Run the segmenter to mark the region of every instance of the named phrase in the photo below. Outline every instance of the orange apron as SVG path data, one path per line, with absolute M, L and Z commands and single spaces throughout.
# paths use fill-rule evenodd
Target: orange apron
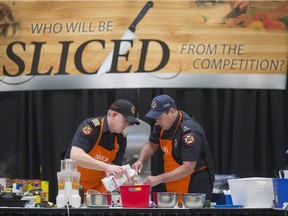
M 162 129 L 160 133 L 160 145 L 163 152 L 164 158 L 164 170 L 165 172 L 169 172 L 181 166 L 174 159 L 172 153 L 172 148 L 173 144 L 172 140 L 174 139 L 175 135 L 180 124 L 182 119 L 182 114 L 180 111 L 180 116 L 176 127 L 170 140 L 167 140 L 161 139 L 164 130 Z M 178 203 L 180 204 L 182 203 L 182 199 L 181 194 L 182 194 L 188 193 L 191 175 L 189 175 L 181 179 L 170 182 L 165 183 L 167 192 L 177 192 L 178 194 Z M 205 165 L 194 171 L 193 173 L 204 170 L 205 169 L 209 167 Z
M 160 145 L 163 152 L 164 158 L 164 170 L 165 172 L 169 172 L 181 166 L 174 159 L 172 153 L 172 147 L 173 143 L 172 142 L 182 119 L 182 114 L 180 111 L 180 117 L 178 121 L 177 125 L 173 133 L 171 140 L 166 140 L 162 139 L 163 129 L 161 130 L 160 135 Z M 182 202 L 181 194 L 187 193 L 188 191 L 191 175 L 189 175 L 181 179 L 170 182 L 165 183 L 167 192 L 177 192 L 178 194 L 178 203 L 182 203 Z
M 107 191 L 105 187 L 101 181 L 105 176 L 106 178 L 106 172 L 104 171 L 95 170 L 84 168 L 80 166 L 76 167 L 81 174 L 80 180 L 80 184 L 84 187 L 84 192 L 85 194 L 88 189 L 92 189 L 97 191 L 101 193 L 103 193 Z M 115 159 L 117 151 L 118 151 L 118 140 L 117 136 L 115 136 L 114 141 L 114 147 L 112 151 L 110 151 L 106 149 L 99 145 L 98 145 L 101 138 L 104 125 L 104 118 L 101 119 L 99 138 L 98 136 L 98 138 L 93 148 L 88 154 L 95 159 L 102 161 L 106 163 L 110 163 Z

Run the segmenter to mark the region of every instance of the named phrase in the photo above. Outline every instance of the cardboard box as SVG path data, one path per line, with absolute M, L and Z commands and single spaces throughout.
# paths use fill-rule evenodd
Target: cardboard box
M 131 168 L 129 164 L 122 166 L 124 169 L 124 174 L 120 177 L 116 177 L 112 175 L 107 176 L 101 180 L 105 187 L 107 191 L 112 191 L 116 189 L 125 183 L 129 181 L 128 180 L 136 174 L 136 171 Z
M 0 178 L 0 191 L 1 193 L 4 189 L 9 188 L 11 187 L 10 178 Z

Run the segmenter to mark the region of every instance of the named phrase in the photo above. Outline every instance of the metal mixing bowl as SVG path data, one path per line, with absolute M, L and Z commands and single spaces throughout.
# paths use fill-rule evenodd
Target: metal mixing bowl
M 206 196 L 206 194 L 198 193 L 189 193 L 185 194 L 182 194 L 182 199 L 183 207 L 188 208 L 202 208 L 204 204 Z
M 178 195 L 177 193 L 169 192 L 158 192 L 157 195 L 157 203 L 156 203 L 159 208 L 174 208 L 178 203 Z
M 111 194 L 92 193 L 86 195 L 86 203 L 87 207 L 106 207 L 111 205 Z

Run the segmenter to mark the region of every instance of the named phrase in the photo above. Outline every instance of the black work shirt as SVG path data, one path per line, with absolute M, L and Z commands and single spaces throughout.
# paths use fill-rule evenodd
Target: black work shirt
M 100 124 L 102 117 L 98 117 L 96 118 L 89 118 L 83 121 L 79 126 L 72 140 L 71 145 L 65 154 L 65 158 L 70 158 L 71 147 L 74 146 L 78 147 L 84 150 L 88 154 L 92 150 L 98 139 L 100 134 Z M 107 121 L 107 116 L 104 117 L 104 124 L 101 138 L 97 144 L 111 152 L 114 148 L 114 140 L 117 135 L 118 141 L 119 149 L 113 162 L 112 163 L 116 165 L 122 165 L 124 155 L 127 144 L 127 140 L 125 132 L 120 134 L 116 133 L 110 133 Z
M 172 137 L 177 126 L 180 115 L 179 113 L 175 121 L 169 130 L 164 130 L 162 135 L 162 139 L 169 139 L 169 140 L 173 139 L 172 154 L 174 159 L 178 164 L 182 165 L 184 161 L 197 161 L 195 169 L 196 170 L 205 165 L 207 165 L 206 158 L 207 155 L 204 151 L 203 144 L 204 146 L 205 133 L 202 127 L 186 113 L 182 111 L 178 111 L 182 112 L 183 116 L 180 124 L 174 137 Z M 156 144 L 160 144 L 160 139 L 159 141 L 161 129 L 160 125 L 155 125 L 149 139 L 149 141 Z

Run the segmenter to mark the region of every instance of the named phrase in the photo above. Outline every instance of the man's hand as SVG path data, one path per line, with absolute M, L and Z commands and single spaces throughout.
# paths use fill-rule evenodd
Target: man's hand
M 121 177 L 124 173 L 124 168 L 120 166 L 111 164 L 107 164 L 106 171 L 105 169 L 106 173 L 116 176 L 114 177 Z
M 232 21 L 234 25 L 239 25 L 246 26 L 248 25 L 253 21 L 248 14 L 243 14 L 233 19 L 233 21 Z
M 242 11 L 246 10 L 246 9 L 248 6 L 250 2 L 251 1 L 236 0 L 232 1 L 230 1 L 231 8 L 234 9 L 238 7 L 240 11 Z
M 161 182 L 161 177 L 159 176 L 149 176 L 144 180 L 144 184 L 148 184 L 152 186 L 151 187 L 155 186 L 163 182 Z
M 142 161 L 138 160 L 132 165 L 132 167 L 137 173 L 141 173 L 141 171 L 143 167 L 144 166 Z

